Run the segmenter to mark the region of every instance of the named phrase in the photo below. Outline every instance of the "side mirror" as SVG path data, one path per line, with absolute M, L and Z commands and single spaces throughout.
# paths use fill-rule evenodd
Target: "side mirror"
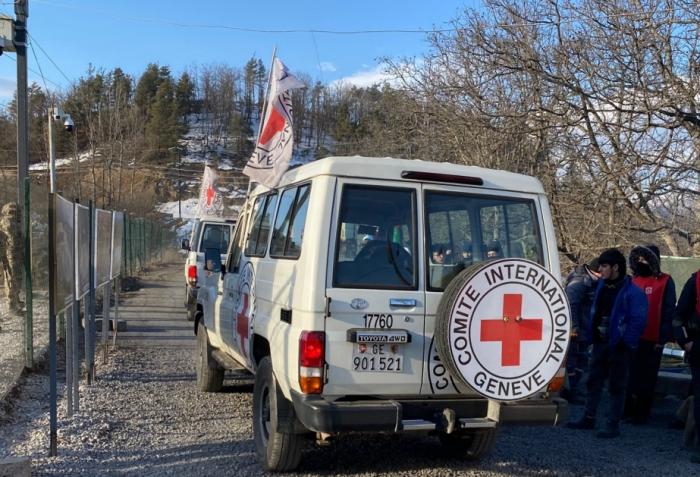
M 216 273 L 221 272 L 222 268 L 221 257 L 219 249 L 215 248 L 207 248 L 205 251 L 205 270 Z
M 184 250 L 190 251 L 190 243 L 188 239 L 184 239 L 181 244 L 181 248 Z

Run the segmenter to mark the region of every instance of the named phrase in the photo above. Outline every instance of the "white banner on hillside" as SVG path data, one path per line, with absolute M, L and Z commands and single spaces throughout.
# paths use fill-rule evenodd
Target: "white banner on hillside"
M 205 168 L 197 209 L 195 216 L 197 218 L 201 218 L 215 216 L 221 217 L 223 214 L 223 202 L 221 193 L 216 185 L 218 175 L 207 166 Z
M 263 128 L 252 156 L 243 171 L 251 180 L 259 183 L 271 189 L 277 186 L 291 159 L 293 145 L 292 122 L 292 104 L 289 92 L 291 90 L 305 87 L 305 85 L 295 77 L 279 59 L 275 58 L 272 66 L 270 103 L 267 110 Z

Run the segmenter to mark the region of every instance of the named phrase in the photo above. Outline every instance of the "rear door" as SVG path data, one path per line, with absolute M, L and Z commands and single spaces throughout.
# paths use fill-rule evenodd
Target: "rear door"
M 490 259 L 509 258 L 524 258 L 546 265 L 542 248 L 542 231 L 541 213 L 536 196 L 504 191 L 492 191 L 448 185 L 424 184 L 423 189 L 423 213 L 425 217 L 425 232 L 426 248 L 429 253 L 426 262 L 426 366 L 422 394 L 453 394 L 478 395 L 475 391 L 450 376 L 435 349 L 435 316 L 444 291 L 454 277 L 475 263 Z
M 419 232 L 422 227 L 419 211 L 420 185 L 375 181 L 356 182 L 340 179 L 337 183 L 334 204 L 334 216 L 331 228 L 326 290 L 327 302 L 326 327 L 328 378 L 323 390 L 326 395 L 394 395 L 417 394 L 421 388 L 424 352 L 424 299 Z

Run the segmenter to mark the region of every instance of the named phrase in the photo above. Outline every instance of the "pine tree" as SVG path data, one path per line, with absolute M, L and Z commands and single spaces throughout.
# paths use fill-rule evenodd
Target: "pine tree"
M 134 100 L 137 106 L 141 109 L 144 114 L 148 114 L 151 106 L 156 96 L 161 80 L 159 73 L 159 68 L 157 64 L 152 63 L 147 66 L 146 70 L 139 79 L 136 89 Z
M 246 64 L 244 70 L 244 109 L 243 111 L 246 121 L 251 122 L 254 104 L 257 69 L 257 61 L 253 56 Z
M 186 124 L 187 115 L 191 114 L 193 110 L 194 90 L 194 85 L 191 80 L 189 75 L 187 72 L 183 72 L 178 81 L 175 91 L 175 99 L 177 106 L 177 114 L 178 118 L 184 118 Z
M 151 116 L 146 128 L 147 139 L 152 150 L 150 156 L 152 157 L 157 156 L 161 157 L 168 154 L 167 148 L 176 146 L 179 138 L 176 104 L 174 100 L 174 88 L 171 79 L 165 79 L 159 87 L 151 108 Z

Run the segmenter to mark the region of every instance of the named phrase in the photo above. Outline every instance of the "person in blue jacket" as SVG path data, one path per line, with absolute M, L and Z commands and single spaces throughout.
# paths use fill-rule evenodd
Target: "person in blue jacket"
M 567 278 L 565 290 L 570 305 L 572 322 L 571 339 L 566 360 L 566 368 L 568 383 L 559 395 L 572 404 L 584 404 L 585 402 L 577 387 L 584 373 L 588 369 L 587 360 L 584 354 L 587 347 L 587 331 L 591 308 L 600 276 L 598 258 L 596 257 L 587 264 L 581 264 L 572 271 Z
M 624 408 L 629 370 L 634 351 L 646 326 L 648 309 L 648 301 L 645 293 L 632 280 L 626 273 L 626 258 L 619 250 L 613 248 L 603 252 L 598 259 L 600 276 L 594 298 L 588 328 L 588 342 L 591 346 L 590 370 L 586 388 L 585 414 L 578 420 L 568 422 L 567 427 L 574 429 L 594 429 L 596 425 L 596 416 L 601 399 L 605 380 L 608 379 L 611 398 L 605 427 L 596 434 L 600 438 L 614 438 L 620 435 L 619 424 Z

